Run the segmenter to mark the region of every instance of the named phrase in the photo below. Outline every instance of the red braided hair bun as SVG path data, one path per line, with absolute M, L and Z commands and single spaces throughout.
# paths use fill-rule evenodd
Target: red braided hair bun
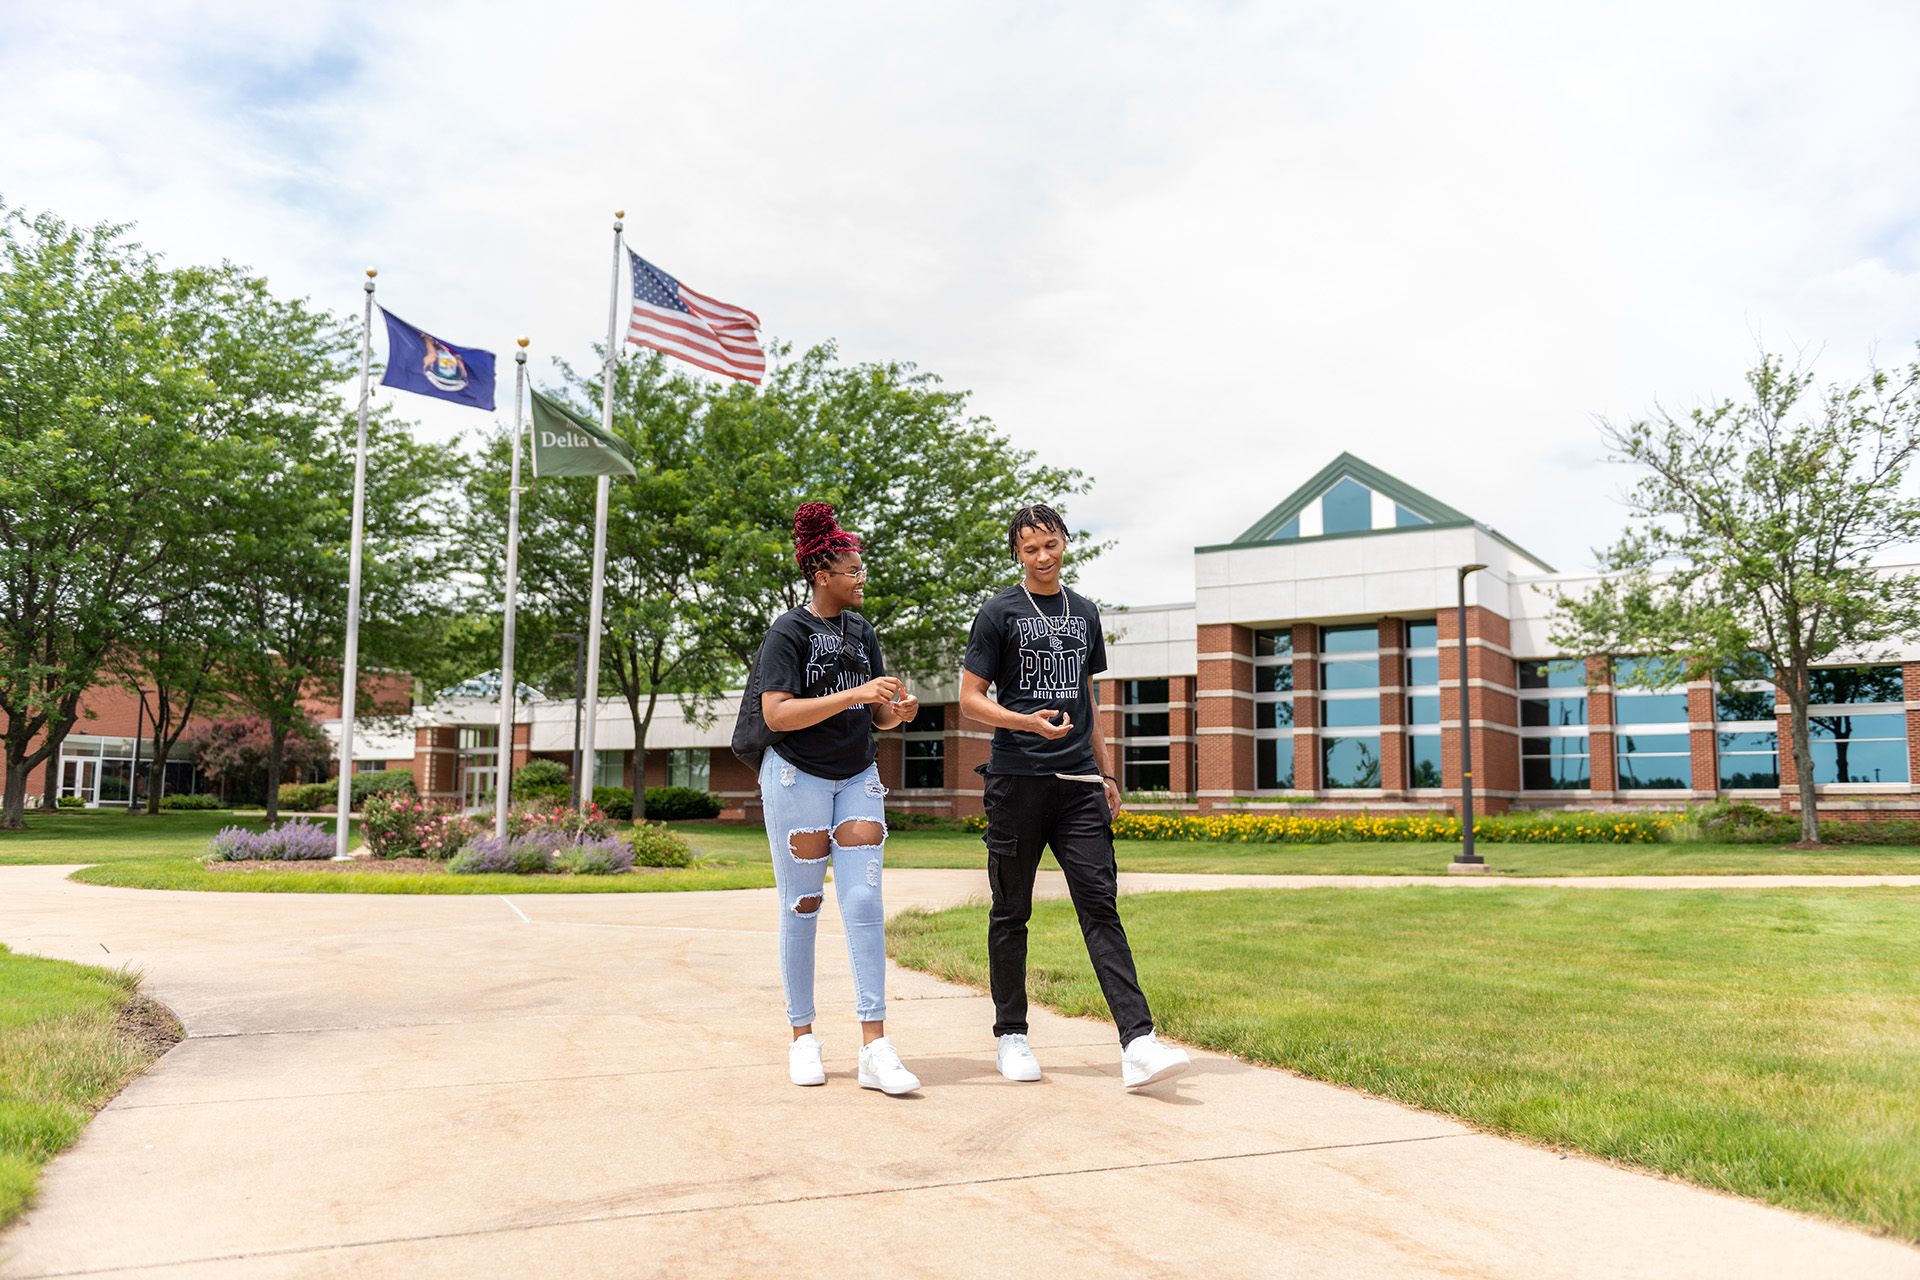
M 824 503 L 807 503 L 798 508 L 794 516 L 793 529 L 796 561 L 809 579 L 814 571 L 838 558 L 841 552 L 860 549 L 859 536 L 840 528 L 835 518 L 834 507 Z

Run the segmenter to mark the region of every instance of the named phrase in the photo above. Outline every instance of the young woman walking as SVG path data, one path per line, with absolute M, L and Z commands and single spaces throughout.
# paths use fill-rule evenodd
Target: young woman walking
M 787 1013 L 792 1030 L 790 1077 L 795 1085 L 821 1085 L 826 1079 L 814 1023 L 815 940 L 828 867 L 832 865 L 838 905 L 846 936 L 863 1039 L 858 1072 L 860 1086 L 902 1095 L 921 1084 L 902 1064 L 885 1033 L 885 957 L 881 878 L 885 835 L 884 789 L 877 775 L 875 731 L 913 720 L 918 700 L 886 673 L 876 633 L 859 613 L 866 577 L 858 537 L 839 528 L 830 505 L 811 502 L 799 508 L 793 521 L 796 558 L 812 599 L 775 620 L 760 650 L 761 714 L 769 731 L 786 734 L 766 752 L 758 779 L 780 903 L 780 950 Z

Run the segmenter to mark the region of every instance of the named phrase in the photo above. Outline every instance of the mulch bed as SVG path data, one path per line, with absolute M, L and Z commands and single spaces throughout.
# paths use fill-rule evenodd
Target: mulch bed
M 145 994 L 136 993 L 121 1010 L 114 1029 L 116 1036 L 133 1044 L 149 1062 L 156 1060 L 185 1038 L 181 1024 L 166 1007 Z
M 282 872 L 293 871 L 327 873 L 422 874 L 444 874 L 447 863 L 436 859 L 417 858 L 373 859 L 356 857 L 349 861 L 313 860 L 247 860 L 207 863 L 206 869 L 217 873 Z

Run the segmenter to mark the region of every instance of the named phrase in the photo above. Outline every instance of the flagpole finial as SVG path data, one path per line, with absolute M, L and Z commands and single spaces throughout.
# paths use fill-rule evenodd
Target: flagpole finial
M 364 285 L 364 290 L 371 295 L 375 288 L 374 279 L 377 275 L 377 269 L 369 266 L 366 270 L 367 279 Z
M 530 344 L 530 338 L 526 336 L 522 336 L 516 339 L 518 346 L 524 348 Z
M 515 354 L 515 358 L 518 363 L 525 364 L 527 357 L 526 348 L 531 340 L 525 336 L 517 338 L 517 343 L 520 349 Z

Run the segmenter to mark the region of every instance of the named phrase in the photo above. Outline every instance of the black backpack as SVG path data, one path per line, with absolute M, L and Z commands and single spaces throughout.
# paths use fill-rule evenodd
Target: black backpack
M 769 730 L 764 721 L 761 703 L 761 658 L 766 642 L 764 638 L 761 648 L 757 651 L 749 672 L 732 735 L 731 748 L 734 755 L 758 777 L 766 750 L 785 738 L 788 734 Z

